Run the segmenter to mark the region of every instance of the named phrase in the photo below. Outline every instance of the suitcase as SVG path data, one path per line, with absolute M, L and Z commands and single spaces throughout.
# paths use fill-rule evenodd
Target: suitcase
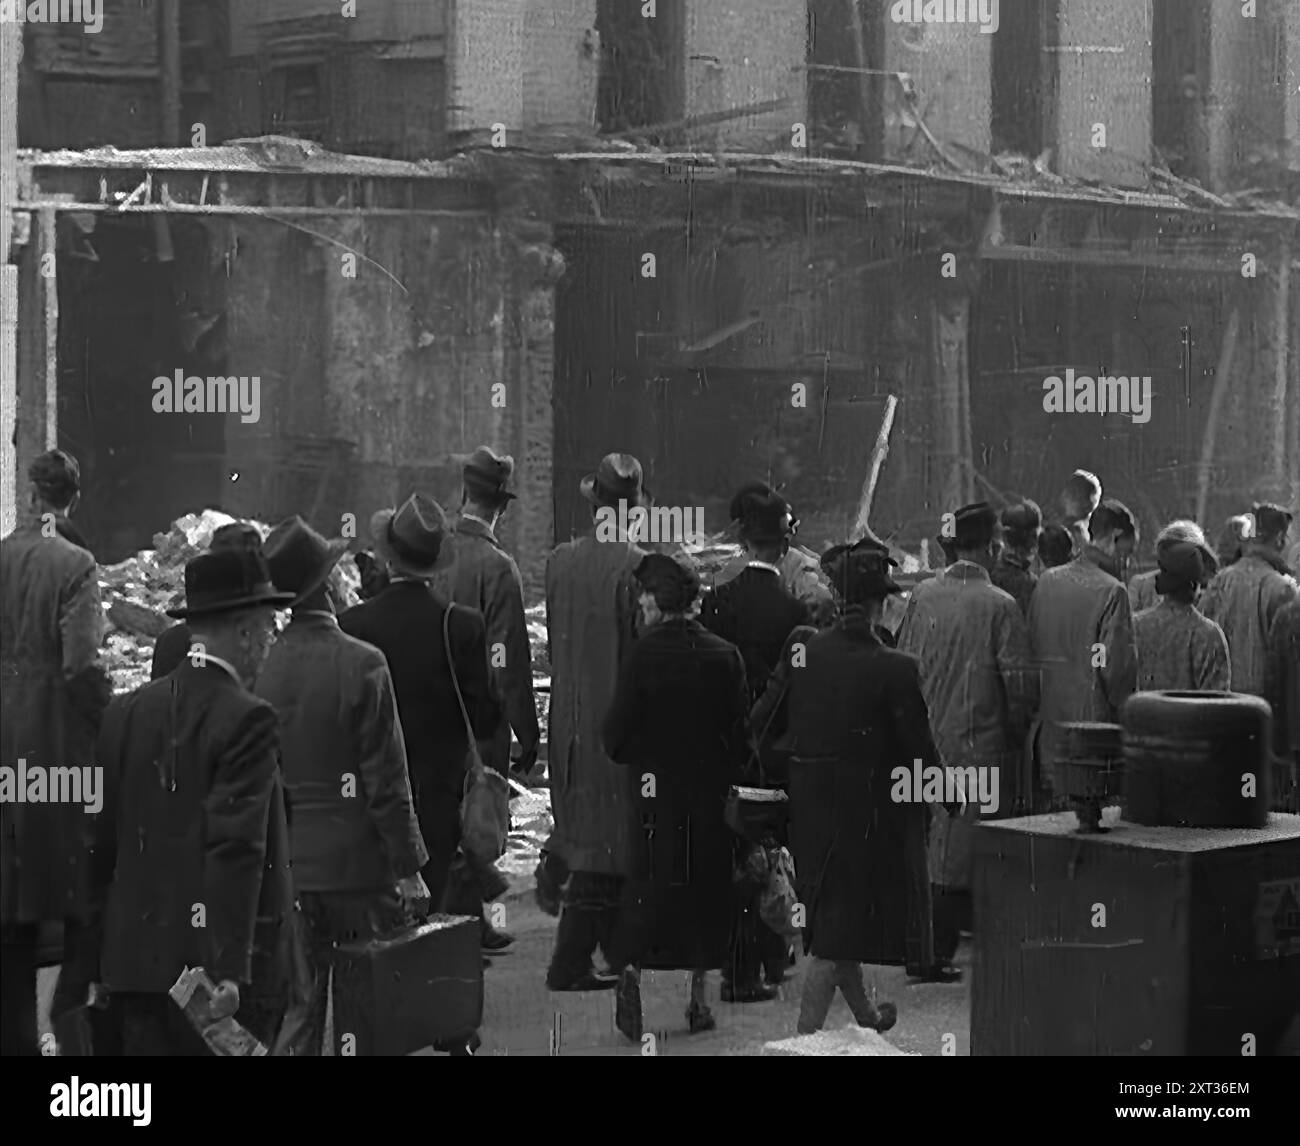
M 484 996 L 481 948 L 481 922 L 478 918 L 437 914 L 394 935 L 338 946 L 335 973 L 335 1028 L 344 1054 L 363 1056 L 403 1056 L 428 1047 L 471 1048 L 477 1043 L 476 1033 L 482 1017 Z

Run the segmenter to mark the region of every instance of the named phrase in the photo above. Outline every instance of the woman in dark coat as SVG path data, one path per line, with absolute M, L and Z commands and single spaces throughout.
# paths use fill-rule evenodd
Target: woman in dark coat
M 861 963 L 903 965 L 924 971 L 933 965 L 932 906 L 926 854 L 926 805 L 891 800 L 894 768 L 939 765 L 914 659 L 886 646 L 876 632 L 886 596 L 900 591 L 888 573 L 893 561 L 873 543 L 831 549 L 822 560 L 842 607 L 835 626 L 828 630 L 795 629 L 779 669 L 751 716 L 751 726 L 765 721 L 773 705 L 787 705 L 786 745 L 791 752 L 789 831 L 800 901 L 805 909 L 804 950 L 813 957 L 806 974 L 798 1030 L 806 1034 L 821 1029 L 838 986 L 859 1025 L 884 1031 L 897 1021 L 892 1003 L 873 1005 L 864 986 Z
M 638 769 L 639 811 L 645 839 L 639 872 L 629 881 L 625 907 L 618 920 L 618 963 L 623 965 L 616 997 L 616 1025 L 632 1041 L 641 1037 L 640 969 L 691 969 L 691 992 L 687 1018 L 692 1034 L 716 1026 L 704 999 L 705 974 L 726 961 L 732 905 L 732 836 L 724 820 L 726 796 L 745 761 L 746 677 L 743 659 L 736 647 L 707 631 L 695 619 L 701 580 L 687 558 L 650 553 L 635 569 L 645 630 L 626 655 L 603 730 L 604 750 L 613 761 Z

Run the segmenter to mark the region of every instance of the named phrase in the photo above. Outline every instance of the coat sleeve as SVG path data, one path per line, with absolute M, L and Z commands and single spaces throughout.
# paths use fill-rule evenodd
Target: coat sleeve
M 1198 640 L 1193 650 L 1193 670 L 1196 690 L 1230 691 L 1230 653 L 1224 633 L 1215 623 L 1212 630 L 1207 630 L 1202 638 Z
M 65 679 L 71 680 L 95 663 L 104 636 L 105 626 L 96 567 L 93 561 L 87 557 L 85 565 L 79 569 L 69 585 L 61 607 L 59 620 L 63 658 L 62 668 Z
M 1010 733 L 1017 743 L 1023 740 L 1038 704 L 1039 690 L 1038 674 L 1032 663 L 1027 625 L 1019 605 L 1012 601 L 999 614 L 997 623 L 996 656 L 999 674 L 1006 694 L 1006 709 Z
M 1129 596 L 1123 586 L 1115 586 L 1101 617 L 1098 638 L 1103 647 L 1105 655 L 1104 662 L 1099 668 L 1101 683 L 1112 713 L 1117 714 L 1123 704 L 1137 688 L 1137 662 L 1133 634 Z
M 1287 710 L 1289 677 L 1300 670 L 1295 663 L 1291 648 L 1300 639 L 1297 606 L 1280 612 L 1275 618 L 1270 630 L 1266 651 L 1264 696 L 1272 708 L 1275 752 L 1283 756 L 1288 749 L 1289 725 L 1294 718 Z
M 639 684 L 640 658 L 634 645 L 620 666 L 613 699 L 602 726 L 602 741 L 605 754 L 618 764 L 637 765 L 641 760 L 641 755 L 637 750 L 642 723 L 646 716 L 646 709 L 641 699 Z
M 489 678 L 486 632 L 482 614 L 475 610 L 457 605 L 452 611 L 449 626 L 451 648 L 447 655 L 452 659 L 475 739 L 485 740 L 492 736 L 500 722 L 502 709 Z
M 419 871 L 429 859 L 414 810 L 406 753 L 391 676 L 386 664 L 377 662 L 368 665 L 361 676 L 355 726 L 359 729 L 360 772 L 370 817 L 381 839 L 395 879 L 407 878 Z
M 1263 635 L 1266 642 L 1271 632 L 1276 618 L 1280 610 L 1297 597 L 1296 583 L 1288 577 L 1269 577 L 1261 589 L 1262 600 L 1261 607 L 1263 626 Z
M 506 717 L 523 750 L 527 752 L 537 746 L 540 736 L 532 682 L 531 650 L 528 639 L 521 577 L 514 561 L 507 557 L 507 567 L 493 578 L 488 588 L 484 618 L 489 648 L 493 650 L 499 644 L 504 652 L 505 666 L 491 668 L 505 709 Z
M 900 766 L 911 766 L 913 761 L 920 760 L 923 767 L 936 767 L 941 765 L 941 759 L 933 739 L 928 710 L 921 687 L 918 662 L 912 657 L 900 658 L 898 670 L 890 674 L 887 693 L 889 700 L 891 718 L 897 739 L 905 758 L 890 765 L 891 769 Z
M 794 662 L 797 654 L 806 651 L 808 642 L 816 635 L 817 630 L 810 626 L 801 626 L 792 630 L 763 692 L 754 704 L 749 717 L 749 730 L 752 741 L 756 744 L 767 738 L 772 730 L 783 726 L 788 689 L 792 674 L 797 668 Z
M 268 705 L 260 705 L 245 715 L 216 764 L 210 790 L 205 799 L 206 827 L 203 888 L 209 956 L 206 970 L 216 980 L 228 979 L 243 983 L 250 982 L 255 927 L 267 853 L 267 833 L 276 783 L 278 752 L 278 729 L 275 711 Z

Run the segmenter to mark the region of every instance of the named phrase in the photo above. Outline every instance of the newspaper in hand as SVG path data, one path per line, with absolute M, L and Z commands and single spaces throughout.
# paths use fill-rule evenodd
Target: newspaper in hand
M 217 987 L 202 968 L 186 968 L 168 993 L 215 1055 L 222 1057 L 255 1057 L 266 1056 L 268 1052 L 266 1046 L 232 1017 L 214 1018 L 211 1005 Z

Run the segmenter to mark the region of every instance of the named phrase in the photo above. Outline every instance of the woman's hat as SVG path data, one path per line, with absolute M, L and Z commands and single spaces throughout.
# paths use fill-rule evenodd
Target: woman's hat
M 1170 541 L 1158 548 L 1157 557 L 1158 569 L 1167 577 L 1194 587 L 1203 585 L 1209 577 L 1203 550 L 1193 543 L 1184 541 Z
M 685 610 L 695 599 L 699 592 L 701 581 L 698 570 L 690 557 L 683 553 L 672 555 L 652 551 L 640 560 L 633 573 L 642 590 L 652 594 L 661 609 L 672 612 Z
M 273 582 L 265 557 L 259 551 L 248 549 L 226 549 L 199 554 L 185 564 L 185 606 L 166 610 L 168 616 L 178 619 L 187 619 L 260 606 L 288 607 L 294 597 L 293 593 L 280 591 Z
M 855 543 L 834 546 L 821 557 L 821 566 L 833 586 L 842 599 L 850 601 L 884 597 L 904 591 L 893 579 L 890 570 L 898 565 L 889 555 L 887 546 L 872 536 Z
M 415 493 L 396 509 L 383 509 L 371 518 L 370 530 L 378 555 L 402 574 L 418 577 L 428 577 L 433 574 L 446 531 L 446 517 L 438 503 L 426 495 Z
M 347 539 L 328 540 L 314 530 L 299 516 L 295 515 L 276 527 L 266 539 L 262 549 L 276 587 L 296 593 L 292 604 L 296 606 L 309 597 L 323 584 L 348 547 Z
M 498 500 L 514 500 L 517 495 L 506 488 L 514 472 L 514 459 L 507 455 L 498 455 L 488 447 L 484 445 L 465 455 L 453 455 L 454 461 L 462 467 L 462 477 L 465 488 L 475 495 Z
M 642 465 L 633 455 L 622 453 L 611 453 L 601 460 L 596 472 L 582 479 L 580 489 L 583 497 L 596 506 L 615 507 L 624 500 L 629 506 L 646 505 L 650 498 L 649 490 L 644 486 Z

